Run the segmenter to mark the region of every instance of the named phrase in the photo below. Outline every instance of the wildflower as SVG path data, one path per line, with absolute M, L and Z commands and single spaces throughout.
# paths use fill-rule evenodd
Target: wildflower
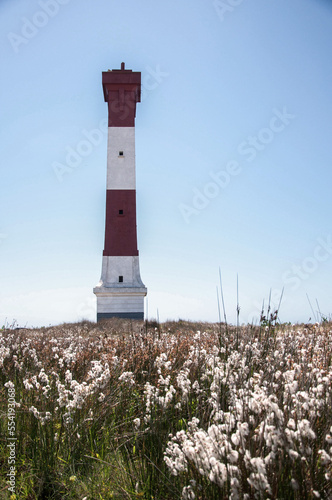
M 4 366 L 3 365 L 4 360 L 10 356 L 10 351 L 9 347 L 2 347 L 1 345 L 0 350 L 0 367 Z
M 179 388 L 182 392 L 182 400 L 185 401 L 187 400 L 191 385 L 191 381 L 188 377 L 189 373 L 189 368 L 185 368 L 181 370 L 177 376 L 177 383 Z
M 288 450 L 290 451 L 288 452 L 291 459 L 294 460 L 298 458 L 299 457 L 299 453 L 294 450 L 290 449 L 292 450 Z
M 185 487 L 184 487 L 182 491 L 182 499 L 185 500 L 194 500 L 196 497 L 194 492 L 191 486 L 190 485 Z
M 265 492 L 271 494 L 271 488 L 268 482 L 265 464 L 261 457 L 255 457 L 250 459 L 250 464 L 255 472 L 250 472 L 249 478 L 247 478 L 248 484 L 258 491 Z
M 29 390 L 33 388 L 33 384 L 30 383 L 28 379 L 24 379 L 26 380 L 23 380 L 23 384 L 24 384 L 26 390 Z
M 329 433 L 327 436 L 326 434 L 325 440 L 326 440 L 328 444 L 332 444 L 332 437 Z
M 69 480 L 72 482 L 74 482 L 78 479 L 77 478 L 75 475 L 71 475 L 73 476 L 70 476 Z
M 161 385 L 163 385 L 167 387 L 170 383 L 170 378 L 169 374 L 165 379 L 160 373 L 158 380 L 158 384 Z
M 238 461 L 239 453 L 235 450 L 230 450 L 232 451 L 228 454 L 227 458 L 230 463 L 236 463 Z
M 31 411 L 35 417 L 35 418 L 39 419 L 40 415 L 39 411 L 33 406 L 32 405 L 29 409 L 30 413 Z
M 73 423 L 73 417 L 72 419 L 71 414 L 72 413 L 68 412 L 63 415 L 64 422 L 66 425 L 69 424 Z
M 320 460 L 323 465 L 325 465 L 331 462 L 331 458 L 330 455 L 324 450 L 322 449 L 318 451 L 318 453 L 320 456 Z
M 133 421 L 134 424 L 136 429 L 139 429 L 140 425 L 141 422 L 139 418 L 135 418 Z
M 236 446 L 238 446 L 240 442 L 240 436 L 238 432 L 235 433 L 231 435 L 231 439 L 232 443 Z
M 119 363 L 119 359 L 118 356 L 113 356 L 112 359 L 114 368 L 115 367 L 117 367 Z
M 314 431 L 311 429 L 309 420 L 303 419 L 298 423 L 298 428 L 303 437 L 307 437 L 313 439 L 315 439 L 316 436 Z
M 193 384 L 192 387 L 195 392 L 198 393 L 203 392 L 200 389 L 199 383 L 197 379 Z
M 167 370 L 169 370 L 171 367 L 171 362 L 169 361 L 167 361 L 167 354 L 165 353 L 161 353 L 159 357 L 158 355 L 155 361 L 157 369 L 159 376 L 161 373 L 161 368 L 163 367 Z
M 38 377 L 43 383 L 47 384 L 49 383 L 49 379 L 46 373 L 45 372 L 44 368 L 42 368 L 38 376 Z
M 133 372 L 129 372 L 131 371 L 127 372 L 123 372 L 121 376 L 120 375 L 119 380 L 124 382 L 127 383 L 132 386 L 136 384 L 135 383 Z
M 291 429 L 295 429 L 296 427 L 296 425 L 294 419 L 290 418 L 287 424 L 287 427 Z
M 292 489 L 296 491 L 299 490 L 299 485 L 297 481 L 293 478 L 291 480 L 291 485 Z
M 40 385 L 38 381 L 37 382 L 37 377 L 35 376 L 34 375 L 31 379 L 31 380 L 35 386 L 37 390 L 38 389 L 40 388 Z
M 69 385 L 72 381 L 72 372 L 71 374 L 70 370 L 67 369 L 65 375 L 65 380 Z

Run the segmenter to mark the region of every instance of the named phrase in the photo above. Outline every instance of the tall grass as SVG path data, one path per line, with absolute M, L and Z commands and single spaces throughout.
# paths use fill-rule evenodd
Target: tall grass
M 332 331 L 331 324 L 292 326 L 278 326 L 274 312 L 270 312 L 259 327 L 177 322 L 141 324 L 115 320 L 96 325 L 86 322 L 32 330 L 3 329 L 0 334 L 1 485 L 0 498 L 10 498 L 6 474 L 8 470 L 8 437 L 7 416 L 8 386 L 13 383 L 16 400 L 16 497 L 22 499 L 159 499 L 241 499 L 268 498 L 293 499 L 332 498 L 331 469 L 332 435 Z

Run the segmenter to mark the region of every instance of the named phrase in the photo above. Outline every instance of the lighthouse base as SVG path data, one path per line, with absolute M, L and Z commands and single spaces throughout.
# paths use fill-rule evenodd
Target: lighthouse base
M 98 322 L 104 319 L 115 318 L 120 318 L 138 320 L 144 320 L 144 312 L 140 313 L 130 313 L 117 312 L 113 313 L 97 313 L 97 322 Z
M 144 298 L 147 293 L 147 289 L 144 287 L 106 287 L 101 284 L 94 288 L 94 292 L 97 298 L 97 322 L 103 319 L 115 317 L 140 320 L 144 320 Z

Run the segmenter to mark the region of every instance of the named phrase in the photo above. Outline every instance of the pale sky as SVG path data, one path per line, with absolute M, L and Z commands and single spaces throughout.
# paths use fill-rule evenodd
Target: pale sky
M 325 316 L 332 313 L 331 145 L 332 87 L 332 4 L 326 0 L 185 0 L 181 1 L 87 0 L 2 0 L 0 7 L 2 78 L 0 84 L 1 111 L 0 324 L 16 320 L 20 326 L 37 326 L 96 318 L 96 300 L 92 290 L 100 278 L 104 233 L 106 175 L 106 132 L 107 106 L 103 99 L 101 73 L 126 63 L 126 68 L 142 72 L 143 97 L 136 114 L 137 219 L 141 277 L 148 290 L 148 318 L 218 321 L 217 290 L 220 266 L 228 321 L 236 322 L 236 277 L 239 281 L 240 322 L 257 321 L 262 303 L 272 293 L 272 307 L 277 305 L 281 290 L 285 288 L 279 316 L 282 321 L 301 322 L 313 317 L 307 295 L 316 314 L 318 307 Z

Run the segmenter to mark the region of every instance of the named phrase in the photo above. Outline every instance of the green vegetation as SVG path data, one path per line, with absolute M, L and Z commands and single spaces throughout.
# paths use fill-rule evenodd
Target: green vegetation
M 233 327 L 224 324 L 192 323 L 183 321 L 160 324 L 110 320 L 100 324 L 85 322 L 33 330 L 4 328 L 0 332 L 0 407 L 1 415 L 0 460 L 1 468 L 0 499 L 78 499 L 93 500 L 124 499 L 169 500 L 174 499 L 294 499 L 332 498 L 331 466 L 332 448 L 332 326 L 328 321 L 314 325 L 278 325 L 272 315 L 270 320 L 264 317 L 261 326 Z M 14 487 L 9 490 L 10 457 L 15 471 Z

